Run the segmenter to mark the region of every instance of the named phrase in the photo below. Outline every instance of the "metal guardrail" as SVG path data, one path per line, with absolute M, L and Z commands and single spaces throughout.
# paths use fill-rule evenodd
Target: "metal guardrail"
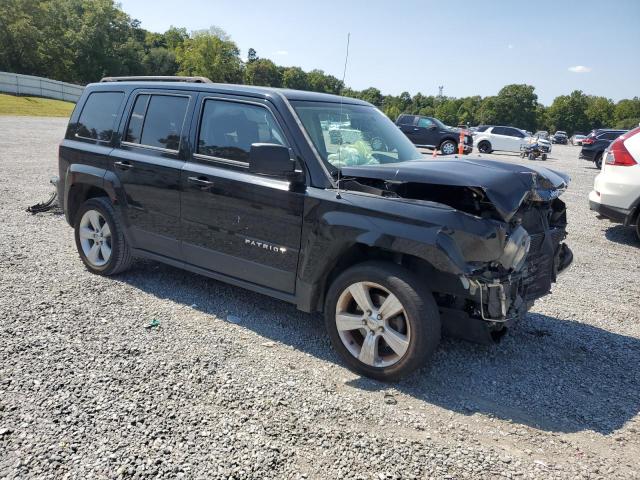
M 0 72 L 0 92 L 18 95 L 26 95 L 43 97 L 73 102 L 77 102 L 84 90 L 83 86 L 68 83 L 35 76 L 18 74 L 6 72 Z

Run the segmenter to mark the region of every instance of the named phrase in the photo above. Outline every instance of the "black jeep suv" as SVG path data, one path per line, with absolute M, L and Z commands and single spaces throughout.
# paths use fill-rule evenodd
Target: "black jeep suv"
M 458 145 L 460 138 L 460 129 L 446 126 L 438 119 L 431 117 L 402 114 L 396 119 L 396 124 L 401 131 L 417 146 L 440 150 L 443 155 L 450 155 L 458 152 Z M 468 154 L 473 150 L 473 137 L 469 134 L 465 132 L 463 153 Z
M 454 159 L 425 160 L 411 142 L 376 107 L 358 100 L 308 92 L 210 83 L 207 79 L 174 77 L 170 80 L 110 78 L 86 88 L 74 111 L 59 150 L 59 194 L 68 223 L 73 226 L 78 253 L 89 271 L 103 275 L 119 274 L 131 265 L 133 257 L 147 257 L 290 302 L 305 312 L 324 311 L 329 337 L 344 361 L 359 373 L 383 380 L 394 380 L 423 364 L 436 348 L 442 333 L 486 343 L 501 336 L 510 322 L 524 315 L 535 299 L 547 294 L 558 273 L 569 266 L 573 255 L 565 244 L 566 208 L 558 196 L 567 187 L 568 176 L 551 170 L 497 162 Z

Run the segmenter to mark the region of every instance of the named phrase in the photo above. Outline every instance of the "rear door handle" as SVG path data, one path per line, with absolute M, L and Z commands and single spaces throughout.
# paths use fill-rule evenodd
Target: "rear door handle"
M 133 165 L 127 161 L 115 161 L 114 164 L 117 168 L 124 170 L 127 170 L 133 168 Z
M 209 180 L 207 177 L 188 177 L 188 181 L 189 183 L 197 185 L 204 188 L 208 188 L 212 186 L 214 182 Z

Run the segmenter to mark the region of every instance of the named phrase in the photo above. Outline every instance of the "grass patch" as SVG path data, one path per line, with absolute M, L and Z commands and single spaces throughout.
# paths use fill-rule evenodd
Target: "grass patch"
M 71 102 L 35 97 L 17 96 L 12 95 L 0 94 L 0 115 L 33 116 L 56 117 L 69 117 L 75 106 L 75 104 Z

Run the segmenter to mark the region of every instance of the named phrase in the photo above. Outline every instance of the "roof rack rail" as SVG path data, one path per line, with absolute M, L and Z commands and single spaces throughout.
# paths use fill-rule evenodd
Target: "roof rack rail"
M 200 76 L 123 76 L 119 77 L 105 77 L 100 80 L 100 82 L 116 82 L 139 81 L 150 81 L 173 82 L 207 83 L 213 83 L 210 79 Z

